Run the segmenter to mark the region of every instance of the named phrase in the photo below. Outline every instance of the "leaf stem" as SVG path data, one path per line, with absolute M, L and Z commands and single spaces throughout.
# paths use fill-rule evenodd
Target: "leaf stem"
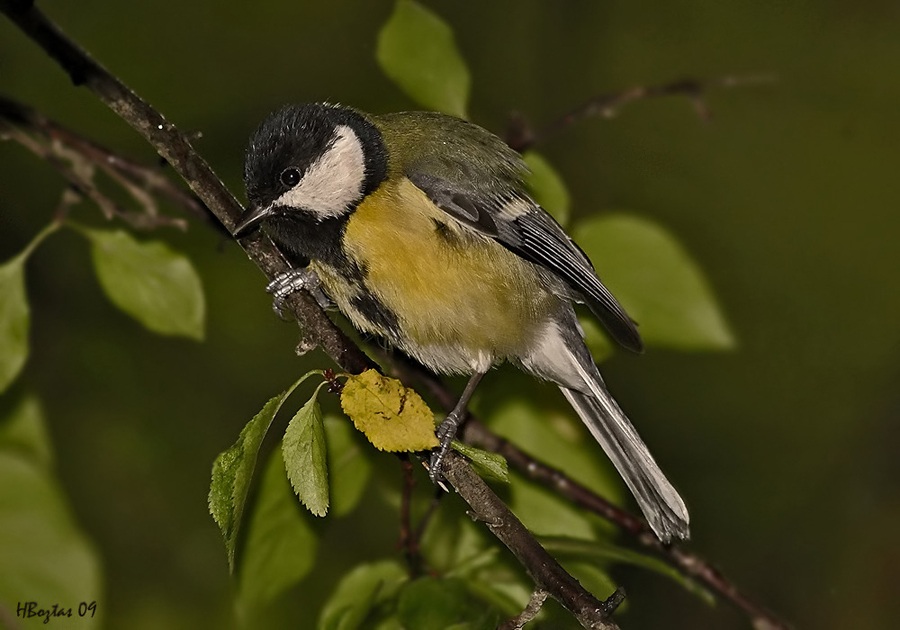
M 20 259 L 27 259 L 47 237 L 55 232 L 63 226 L 63 221 L 55 219 L 43 228 L 26 246 L 16 257 Z

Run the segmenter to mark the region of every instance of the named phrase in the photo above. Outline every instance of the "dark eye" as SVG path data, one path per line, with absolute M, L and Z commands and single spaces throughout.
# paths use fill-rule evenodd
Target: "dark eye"
M 294 188 L 301 180 L 301 175 L 298 169 L 292 167 L 286 169 L 281 173 L 280 178 L 281 183 L 288 188 Z

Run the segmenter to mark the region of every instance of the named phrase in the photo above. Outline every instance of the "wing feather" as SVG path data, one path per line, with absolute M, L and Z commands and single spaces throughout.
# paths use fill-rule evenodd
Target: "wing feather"
M 510 199 L 478 199 L 461 191 L 450 192 L 442 185 L 437 193 L 431 185 L 435 184 L 434 178 L 417 178 L 413 176 L 411 180 L 440 208 L 461 222 L 492 238 L 517 255 L 552 272 L 583 297 L 590 308 L 617 342 L 630 350 L 641 352 L 643 345 L 635 324 L 615 298 L 600 280 L 589 260 L 552 217 L 533 201 L 523 195 L 517 195 Z
M 643 346 L 635 324 L 600 280 L 588 258 L 549 214 L 527 196 L 522 183 L 526 168 L 520 156 L 494 135 L 466 121 L 435 113 L 407 113 L 403 115 L 383 115 L 375 121 L 384 131 L 389 129 L 401 155 L 413 157 L 390 163 L 393 174 L 405 176 L 446 213 L 463 224 L 493 239 L 517 255 L 551 272 L 582 297 L 612 336 L 626 348 L 640 352 Z

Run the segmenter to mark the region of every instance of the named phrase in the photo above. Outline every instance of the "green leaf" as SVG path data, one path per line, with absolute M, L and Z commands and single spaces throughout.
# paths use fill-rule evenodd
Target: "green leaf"
M 92 545 L 78 527 L 66 503 L 65 497 L 48 464 L 51 450 L 36 401 L 26 397 L 13 411 L 11 416 L 3 420 L 0 438 L 0 556 L 2 563 L 0 574 L 0 607 L 14 615 L 19 603 L 35 602 L 36 609 L 46 609 L 56 602 L 64 609 L 73 608 L 73 619 L 77 617 L 79 603 L 94 604 L 92 620 L 84 626 L 102 626 L 99 617 L 102 613 L 103 592 L 100 562 Z M 24 626 L 40 625 L 41 617 L 26 618 Z
M 424 577 L 408 583 L 403 587 L 398 600 L 398 616 L 402 624 L 408 628 L 452 628 L 472 630 L 493 630 L 501 619 L 498 610 L 483 600 L 476 599 L 466 587 L 464 580 L 449 578 L 444 579 L 429 577 Z
M 355 432 L 347 419 L 333 416 L 326 416 L 324 422 L 327 450 L 327 460 L 329 464 L 329 476 L 331 504 L 332 513 L 336 516 L 343 516 L 353 511 L 363 494 L 371 475 L 371 462 L 367 459 L 365 450 L 360 447 L 356 439 L 359 434 Z
M 345 575 L 323 607 L 318 625 L 318 630 L 354 630 L 372 625 L 363 626 L 370 614 L 377 605 L 395 598 L 400 587 L 407 579 L 406 570 L 395 560 L 384 560 L 378 562 L 357 566 Z
M 0 266 L 0 393 L 6 390 L 15 379 L 26 362 L 29 353 L 28 338 L 30 323 L 30 312 L 25 288 L 24 271 L 24 263 L 43 241 L 62 226 L 61 221 L 53 221 L 37 234 L 21 253 Z
M 15 379 L 24 365 L 28 355 L 29 309 L 25 288 L 24 269 L 25 255 L 20 255 L 0 266 L 0 392 L 5 391 Z
M 586 343 L 595 362 L 599 364 L 611 357 L 614 352 L 614 347 L 606 333 L 597 322 L 592 314 L 583 315 L 579 314 L 578 319 L 584 333 Z
M 452 443 L 452 448 L 468 459 L 472 465 L 473 469 L 483 478 L 508 483 L 509 479 L 508 466 L 505 458 L 497 453 L 493 453 L 468 445 L 455 439 Z
M 529 601 L 534 587 L 527 577 L 522 575 L 519 566 L 515 570 L 511 567 L 499 568 L 495 565 L 481 572 L 479 576 L 466 579 L 466 585 L 469 591 L 479 598 L 491 604 L 500 611 L 502 617 L 511 617 L 520 614 Z
M 526 400 L 509 399 L 501 403 L 489 415 L 490 426 L 499 434 L 514 441 L 522 450 L 539 455 L 541 460 L 553 467 L 561 470 L 582 484 L 613 501 L 623 499 L 623 487 L 617 472 L 606 459 L 600 446 L 590 439 L 587 430 L 569 407 L 564 407 L 563 412 L 553 407 L 539 407 Z M 499 388 L 504 387 L 503 379 L 496 379 L 491 383 Z
M 6 419 L 0 423 L 0 450 L 20 453 L 38 465 L 48 469 L 52 466 L 54 457 L 51 444 L 44 420 L 41 406 L 39 400 L 33 396 L 26 396 L 18 400 Z
M 292 389 L 271 398 L 263 408 L 242 430 L 236 443 L 218 456 L 213 464 L 211 485 L 209 495 L 209 510 L 222 532 L 225 539 L 227 556 L 230 568 L 234 572 L 235 556 L 238 534 L 260 446 L 276 414 Z
M 568 535 L 593 540 L 598 537 L 593 522 L 586 512 L 575 507 L 569 502 L 547 489 L 529 482 L 526 478 L 518 474 L 514 474 L 510 485 L 511 489 L 509 506 L 525 525 L 536 534 L 547 535 Z
M 635 551 L 605 542 L 601 543 L 564 537 L 541 537 L 540 541 L 547 550 L 561 561 L 569 559 L 597 564 L 625 564 L 650 570 L 671 579 L 702 599 L 709 605 L 715 605 L 715 598 L 706 588 L 683 574 L 656 556 Z
M 210 512 L 225 537 L 226 551 L 230 569 L 234 572 L 236 547 L 240 525 L 261 444 L 276 415 L 287 398 L 300 384 L 313 375 L 322 375 L 321 370 L 313 370 L 306 373 L 284 392 L 270 399 L 242 430 L 236 442 L 226 450 L 219 454 L 213 464 L 212 477 L 208 500 Z
M 398 0 L 391 16 L 379 33 L 377 45 L 376 58 L 384 73 L 414 100 L 424 107 L 465 118 L 470 86 L 470 77 L 466 64 L 457 48 L 452 30 L 438 15 L 412 0 Z
M 125 231 L 106 231 L 80 228 L 91 242 L 93 262 L 102 288 L 113 303 L 153 332 L 165 335 L 178 335 L 200 340 L 204 337 L 205 301 L 200 279 L 188 258 L 171 250 L 166 244 L 159 242 L 138 242 Z
M 733 348 L 735 344 L 733 335 L 700 268 L 671 234 L 653 222 L 630 215 L 615 215 L 591 219 L 580 224 L 575 231 L 576 239 L 594 263 L 602 279 L 640 326 L 640 333 L 647 344 L 686 350 L 720 350 Z
M 607 571 L 599 566 L 588 562 L 564 562 L 565 569 L 576 578 L 584 588 L 596 596 L 601 599 L 606 599 L 614 593 L 618 586 Z M 616 609 L 617 614 L 626 610 L 624 606 L 625 602 Z
M 495 541 L 483 525 L 466 517 L 465 509 L 460 504 L 446 504 L 434 512 L 423 535 L 420 546 L 427 565 L 440 574 L 447 574 L 452 572 L 453 576 L 468 578 L 486 563 L 496 562 L 498 549 L 493 545 Z
M 269 458 L 264 470 L 257 499 L 248 523 L 246 542 L 241 555 L 238 583 L 237 604 L 242 618 L 247 619 L 257 610 L 303 579 L 313 567 L 317 545 L 317 537 L 299 507 L 286 477 L 281 459 L 276 453 Z
M 598 445 L 591 438 L 571 411 L 564 415 L 552 408 L 539 408 L 525 400 L 508 400 L 488 414 L 489 425 L 499 434 L 513 441 L 525 451 L 538 455 L 542 460 L 615 503 L 620 503 L 622 496 L 622 486 L 618 476 Z M 567 535 L 580 538 L 592 539 L 596 537 L 597 520 L 554 493 L 529 482 L 515 473 L 510 488 L 510 507 L 533 532 L 545 535 Z M 503 383 L 496 380 L 490 386 L 503 387 Z
M 285 469 L 294 491 L 311 513 L 317 516 L 325 516 L 329 506 L 329 498 L 328 475 L 324 427 L 320 408 L 317 397 L 318 389 L 313 395 L 294 416 L 287 427 L 282 443 L 282 452 Z
M 468 590 L 479 599 L 488 602 L 501 611 L 504 617 L 510 617 L 521 611 L 527 603 L 531 594 L 533 585 L 521 571 L 521 567 L 496 545 L 496 540 L 482 523 L 478 523 L 467 517 L 465 506 L 459 504 L 447 504 L 435 511 L 425 531 L 420 545 L 426 564 L 434 573 L 449 578 L 462 578 Z
M 553 216 L 559 224 L 564 226 L 569 222 L 571 204 L 568 189 L 563 179 L 551 164 L 539 153 L 535 151 L 528 151 L 522 156 L 530 171 L 526 180 L 526 184 L 533 199 Z

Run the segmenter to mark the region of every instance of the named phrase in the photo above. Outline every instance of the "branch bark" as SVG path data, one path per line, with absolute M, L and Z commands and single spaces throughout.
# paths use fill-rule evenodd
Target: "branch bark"
M 230 232 L 243 212 L 243 208 L 192 146 L 188 138 L 151 106 L 94 60 L 28 0 L 0 0 L 0 10 L 54 59 L 69 75 L 75 86 L 86 86 L 105 104 L 142 135 L 188 184 L 213 214 Z M 585 627 L 613 630 L 619 626 L 607 620 L 623 597 L 615 594 L 608 602 L 601 602 L 588 592 L 556 562 L 462 458 L 451 456 L 446 477 L 474 512 L 517 557 L 539 585 L 573 613 Z M 307 293 L 295 293 L 285 303 L 303 327 L 305 340 L 321 347 L 343 370 L 358 373 L 373 365 L 369 358 L 336 327 Z M 250 259 L 258 265 L 270 279 L 290 267 L 275 246 L 261 234 L 240 242 Z
M 156 196 L 168 200 L 229 237 L 231 236 L 196 196 L 177 185 L 163 173 L 162 164 L 151 167 L 129 159 L 104 147 L 51 119 L 31 107 L 0 94 L 0 138 L 9 138 L 40 157 L 56 169 L 78 193 L 94 202 L 103 212 L 107 219 L 118 217 L 136 229 L 154 229 L 170 225 L 185 230 L 188 225 L 184 219 L 170 217 L 159 212 Z M 103 171 L 141 207 L 143 211 L 128 211 L 100 190 L 95 175 L 98 170 Z
M 712 88 L 728 88 L 774 82 L 774 77 L 766 75 L 757 76 L 727 76 L 706 80 L 687 78 L 656 85 L 636 86 L 622 91 L 602 94 L 595 96 L 539 129 L 532 128 L 521 114 L 517 114 L 512 117 L 506 135 L 507 143 L 517 151 L 523 152 L 554 137 L 568 128 L 585 119 L 598 116 L 608 119 L 617 116 L 622 108 L 637 101 L 670 96 L 683 96 L 691 102 L 698 117 L 703 121 L 711 119 L 712 113 L 706 101 L 706 95 Z
M 227 231 L 244 210 L 193 148 L 189 140 L 154 109 L 92 59 L 26 0 L 0 0 L 1 10 L 65 69 L 76 85 L 84 85 L 139 132 L 181 176 Z M 789 625 L 750 598 L 707 561 L 690 551 L 677 546 L 662 546 L 642 519 L 614 505 L 559 471 L 547 465 L 492 432 L 473 417 L 464 427 L 464 436 L 471 443 L 502 454 L 515 469 L 568 498 L 571 502 L 602 516 L 633 536 L 640 545 L 659 554 L 675 567 L 717 593 L 748 615 L 756 628 L 789 629 Z M 593 115 L 614 116 L 622 106 L 643 98 L 681 94 L 690 97 L 702 118 L 709 115 L 702 96 L 709 87 L 738 85 L 772 79 L 727 77 L 707 82 L 685 80 L 597 96 L 536 133 L 523 127 L 510 137 L 511 145 L 524 149 L 550 137 L 578 121 Z M 58 138 L 86 154 L 112 161 L 124 172 L 131 172 L 134 177 L 195 214 L 198 209 L 193 197 L 164 184 L 156 187 L 151 180 L 155 177 L 150 168 L 130 161 L 89 141 L 18 104 L 0 98 L 0 115 L 14 122 L 26 122 L 57 134 Z M 304 331 L 306 346 L 319 345 L 341 368 L 354 373 L 375 365 L 341 332 L 306 294 L 294 294 L 287 304 Z M 289 267 L 275 247 L 264 238 L 257 238 L 242 243 L 249 257 L 271 278 Z M 423 383 L 446 409 L 452 408 L 457 397 L 438 380 L 415 366 L 403 365 L 400 370 L 405 379 Z M 483 491 L 479 478 L 471 488 L 470 498 Z M 473 505 L 473 511 L 490 524 L 489 510 L 479 512 Z M 463 484 L 465 476 L 455 477 Z
M 472 508 L 471 515 L 477 520 L 484 522 L 494 535 L 506 545 L 526 569 L 538 588 L 546 591 L 571 612 L 583 627 L 610 630 L 618 626 L 607 620 L 625 598 L 623 589 L 618 589 L 605 601 L 599 602 L 572 577 L 562 567 L 535 539 L 502 501 L 472 469 L 462 457 L 451 451 L 445 460 L 445 478 L 456 488 L 460 495 Z
M 510 466 L 525 476 L 553 490 L 573 503 L 602 517 L 633 537 L 640 546 L 656 554 L 684 574 L 706 587 L 746 615 L 755 628 L 769 630 L 789 630 L 791 625 L 751 597 L 703 557 L 677 544 L 664 545 L 660 542 L 644 519 L 610 502 L 556 468 L 549 465 L 493 432 L 470 413 L 461 430 L 465 442 L 504 456 Z M 436 377 L 412 362 L 399 360 L 395 356 L 391 362 L 393 371 L 405 382 L 415 382 L 432 396 L 445 411 L 452 409 L 456 401 L 454 394 Z

